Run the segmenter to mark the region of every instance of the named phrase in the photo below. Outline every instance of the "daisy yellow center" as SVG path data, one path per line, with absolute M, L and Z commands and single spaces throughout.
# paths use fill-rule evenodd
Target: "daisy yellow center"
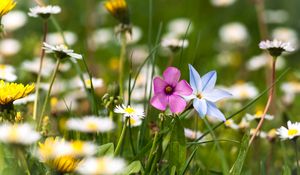
M 58 99 L 56 97 L 53 97 L 52 99 L 51 97 L 50 104 L 53 108 L 54 107 L 58 104 Z
M 91 87 L 92 82 L 90 81 L 92 80 L 89 79 L 85 80 L 85 84 L 87 87 Z
M 129 119 L 130 125 L 134 125 L 136 122 L 136 120 L 132 118 Z
M 106 169 L 106 163 L 104 159 L 100 159 L 99 161 L 98 159 L 97 166 L 98 164 L 96 172 L 104 172 Z
M 87 122 L 87 127 L 88 129 L 93 131 L 97 130 L 98 127 L 97 126 L 95 123 L 89 122 L 88 124 Z
M 261 118 L 262 114 L 263 116 L 263 111 L 259 110 L 258 110 L 255 115 L 255 118 Z
M 74 149 L 75 153 L 81 153 L 82 152 L 84 147 L 84 143 L 80 141 L 74 141 L 72 144 L 72 148 Z
M 0 70 L 5 70 L 6 69 L 6 65 L 0 64 Z
M 166 86 L 165 91 L 166 94 L 172 94 L 173 90 L 174 89 L 170 86 Z
M 288 136 L 293 136 L 297 134 L 298 134 L 298 130 L 296 129 L 289 129 L 288 132 Z
M 16 127 L 12 127 L 9 132 L 8 139 L 10 141 L 16 141 L 18 137 L 18 131 Z
M 241 97 L 248 97 L 249 95 L 248 91 L 246 89 L 242 89 L 240 93 Z
M 230 120 L 226 120 L 225 123 L 226 126 L 230 126 L 232 123 L 232 121 Z
M 132 114 L 136 111 L 132 108 L 130 107 L 126 107 L 128 108 L 125 108 L 125 112 L 129 114 Z

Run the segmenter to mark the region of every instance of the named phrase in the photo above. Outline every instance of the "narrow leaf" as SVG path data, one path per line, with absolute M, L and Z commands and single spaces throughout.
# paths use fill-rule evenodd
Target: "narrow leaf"
M 230 171 L 230 175 L 240 175 L 242 171 L 242 170 L 246 157 L 247 154 L 249 149 L 249 135 L 247 134 L 246 133 L 243 137 L 242 142 L 238 156 Z

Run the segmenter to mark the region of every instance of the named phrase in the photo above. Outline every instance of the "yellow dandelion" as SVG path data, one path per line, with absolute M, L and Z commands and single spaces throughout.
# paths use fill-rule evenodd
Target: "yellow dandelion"
M 46 139 L 44 143 L 39 143 L 39 146 L 38 153 L 42 162 L 43 162 L 56 171 L 62 173 L 70 173 L 74 171 L 80 161 L 81 160 L 77 158 L 68 153 L 67 145 L 69 144 L 62 139 L 50 137 Z
M 15 7 L 16 3 L 14 0 L 1 0 L 0 3 L 0 17 L 1 17 L 6 14 L 10 11 Z
M 16 100 L 24 97 L 31 93 L 34 89 L 34 85 L 33 84 L 24 86 L 23 84 L 11 83 L 7 83 L 2 80 L 0 80 L 0 106 L 3 105 L 7 105 L 11 104 Z
M 69 173 L 74 172 L 77 166 L 80 161 L 77 159 L 71 156 L 63 156 L 61 157 L 56 158 L 52 161 L 51 166 L 52 168 L 59 172 L 64 173 Z
M 110 12 L 112 16 L 113 16 L 123 24 L 129 25 L 130 23 L 129 13 L 127 4 L 125 0 L 108 0 L 108 1 L 104 3 L 105 8 Z

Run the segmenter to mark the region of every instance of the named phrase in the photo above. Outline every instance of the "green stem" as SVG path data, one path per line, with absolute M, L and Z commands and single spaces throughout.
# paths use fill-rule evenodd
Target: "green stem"
M 118 142 L 114 155 L 117 156 L 119 155 L 121 149 L 122 143 L 123 145 L 123 140 L 124 140 L 127 127 L 127 124 L 126 123 L 128 122 L 129 118 L 126 117 L 125 122 L 124 122 L 122 130 L 121 135 Z
M 129 125 L 128 128 L 129 126 L 129 136 L 131 148 L 134 156 L 136 156 L 136 152 L 134 147 L 132 133 L 132 127 L 130 122 L 130 118 L 128 121 Z
M 300 173 L 299 174 L 300 168 L 299 163 L 299 159 L 298 154 L 299 156 L 298 148 L 297 139 L 292 140 L 294 141 L 295 150 L 296 154 L 296 159 L 297 171 L 297 175 L 299 175 Z
M 22 167 L 25 171 L 27 175 L 31 175 L 30 170 L 29 170 L 27 162 L 25 158 L 23 150 L 19 147 L 17 147 L 15 148 L 16 154 L 16 155 L 20 161 Z
M 126 53 L 126 46 L 127 42 L 126 40 L 126 36 L 124 32 L 122 32 L 121 35 L 121 48 L 119 64 L 119 81 L 120 91 L 120 95 L 123 99 L 124 85 L 124 68 Z
M 158 139 L 158 132 L 155 132 L 155 134 L 151 149 L 149 155 L 148 162 L 147 160 L 146 172 L 149 172 L 150 168 L 152 167 L 153 161 L 152 161 L 155 155 L 155 152 Z
M 57 74 L 60 63 L 60 59 L 58 57 L 57 60 L 56 64 L 55 69 L 51 78 L 51 80 L 49 88 L 42 108 L 41 114 L 39 118 L 39 121 L 37 127 L 38 131 L 40 128 L 40 127 L 43 117 L 44 114 L 49 100 L 52 88 Z
M 155 154 L 155 156 L 151 167 L 149 175 L 152 175 L 154 172 L 156 165 L 156 163 L 158 158 L 158 154 Z
M 38 75 L 36 85 L 36 91 L 34 104 L 33 113 L 33 119 L 36 120 L 38 107 L 39 91 L 40 89 L 41 75 L 43 63 L 44 58 L 45 54 L 45 50 L 42 48 L 40 57 L 40 61 Z M 42 46 L 43 44 L 46 40 L 47 35 L 48 31 L 48 20 L 44 20 L 43 35 Z

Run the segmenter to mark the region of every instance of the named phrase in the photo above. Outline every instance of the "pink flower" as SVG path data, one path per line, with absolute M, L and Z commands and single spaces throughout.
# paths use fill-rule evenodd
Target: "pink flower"
M 186 102 L 183 98 L 182 96 L 187 96 L 191 95 L 193 90 L 192 89 L 188 83 L 184 80 L 179 81 L 181 74 L 179 70 L 177 68 L 173 67 L 169 67 L 164 71 L 163 75 L 163 79 L 159 77 L 154 78 L 154 95 L 151 100 L 150 102 L 152 106 L 158 109 L 163 111 L 166 110 L 166 109 L 168 105 L 172 113 L 178 113 L 182 112 L 185 108 L 186 106 Z

